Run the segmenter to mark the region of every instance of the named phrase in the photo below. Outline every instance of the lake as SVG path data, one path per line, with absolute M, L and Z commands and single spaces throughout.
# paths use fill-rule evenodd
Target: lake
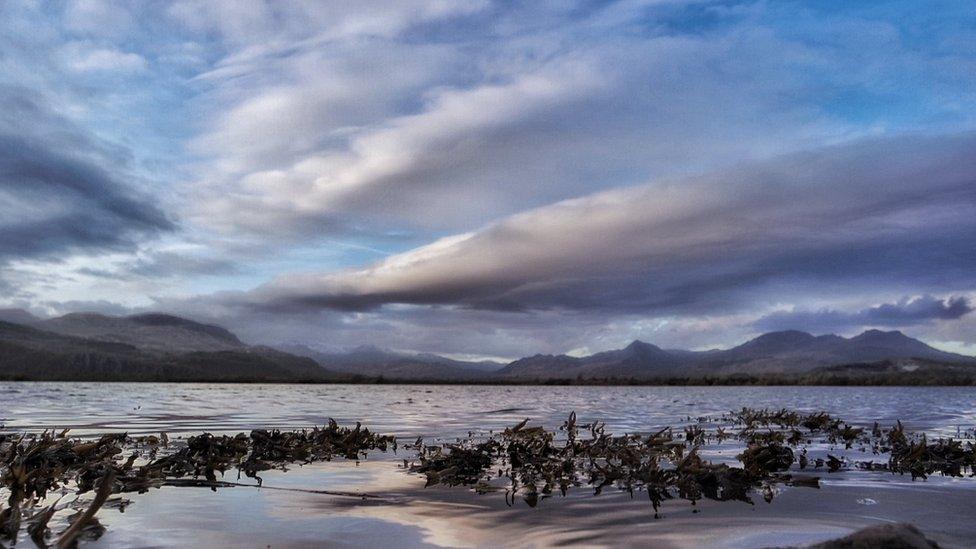
M 771 504 L 758 497 L 755 503 L 701 501 L 694 507 L 679 499 L 666 501 L 657 520 L 647 501 L 612 489 L 597 496 L 583 487 L 546 500 L 532 508 L 519 501 L 512 506 L 498 493 L 480 495 L 462 487 L 424 487 L 424 477 L 407 473 L 398 465 L 411 453 L 401 448 L 398 455 L 375 453 L 359 463 L 341 460 L 263 473 L 265 488 L 160 488 L 145 494 L 126 494 L 131 503 L 120 510 L 105 509 L 97 516 L 108 531 L 89 546 L 245 546 L 260 547 L 347 546 L 545 546 L 562 544 L 682 547 L 755 547 L 809 543 L 837 537 L 864 526 L 891 521 L 910 521 L 944 546 L 969 546 L 976 533 L 976 479 L 933 476 L 923 481 L 887 472 L 850 470 L 821 474 L 821 488 L 779 487 Z M 0 422 L 8 432 L 70 428 L 75 436 L 127 431 L 130 435 L 167 433 L 172 439 L 205 431 L 232 433 L 258 428 L 294 429 L 324 424 L 330 417 L 342 424 L 361 422 L 373 431 L 409 439 L 452 440 L 475 431 L 499 430 L 529 418 L 531 424 L 557 429 L 572 410 L 584 421 L 602 420 L 612 433 L 653 433 L 666 426 L 679 427 L 747 406 L 829 412 L 857 426 L 890 425 L 901 419 L 906 429 L 933 437 L 971 438 L 976 422 L 976 392 L 973 388 L 823 387 L 654 387 L 186 384 L 52 383 L 0 383 Z M 729 442 L 702 450 L 709 460 L 733 463 L 742 446 Z M 368 492 L 382 497 L 373 500 L 309 493 L 292 489 Z M 845 451 L 826 445 L 812 449 L 811 457 Z

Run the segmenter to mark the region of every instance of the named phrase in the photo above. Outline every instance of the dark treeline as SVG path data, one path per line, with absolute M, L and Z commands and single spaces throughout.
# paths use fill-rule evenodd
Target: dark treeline
M 59 350 L 34 349 L 15 345 L 0 341 L 0 380 L 10 381 L 145 382 L 328 382 L 336 376 L 320 368 L 314 361 L 268 349 L 236 351 L 196 352 L 177 355 L 152 356 L 132 348 L 107 351 L 98 348 Z
M 401 379 L 355 376 L 351 378 L 335 380 L 331 383 L 371 384 L 442 385 L 495 385 L 508 386 L 531 385 L 556 386 L 976 386 L 976 374 L 906 373 L 863 375 L 847 375 L 831 373 L 815 373 L 800 375 L 768 374 L 762 375 L 738 374 L 719 376 L 644 378 L 614 378 L 540 379 L 508 379 L 488 378 L 468 380 Z
M 749 375 L 741 374 L 721 376 L 646 378 L 512 379 L 492 378 L 488 377 L 463 380 L 441 379 L 404 379 L 360 376 L 336 377 L 285 377 L 255 373 L 247 376 L 212 375 L 201 372 L 174 372 L 165 368 L 154 371 L 143 371 L 136 375 L 127 375 L 117 371 L 94 371 L 84 374 L 77 372 L 65 375 L 50 374 L 42 376 L 33 376 L 27 373 L 9 374 L 0 373 L 0 381 L 103 382 L 244 383 L 399 385 L 476 385 L 517 386 L 976 386 L 976 375 L 925 373 L 850 375 L 819 373 L 800 375 Z

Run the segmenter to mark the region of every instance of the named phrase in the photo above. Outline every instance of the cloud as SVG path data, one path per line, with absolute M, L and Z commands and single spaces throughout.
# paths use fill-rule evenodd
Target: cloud
M 0 101 L 5 107 L 0 117 L 4 127 L 0 134 L 0 171 L 3 181 L 0 194 L 0 262 L 16 259 L 50 257 L 82 249 L 115 249 L 133 246 L 138 239 L 174 229 L 172 221 L 147 199 L 141 197 L 119 179 L 124 176 L 104 168 L 100 159 L 106 152 L 66 120 L 52 113 L 30 97 L 26 90 L 0 86 Z
M 98 36 L 106 36 L 118 39 L 130 33 L 135 25 L 133 18 L 129 11 L 131 6 L 127 3 L 110 0 L 70 0 L 65 4 L 63 18 L 65 26 L 72 32 Z
M 99 268 L 81 267 L 73 270 L 77 274 L 100 278 L 117 280 L 121 283 L 132 282 L 139 277 L 146 277 L 158 283 L 163 279 L 170 279 L 191 276 L 216 276 L 233 274 L 239 271 L 239 265 L 228 259 L 185 252 L 150 250 L 137 252 L 134 258 L 127 256 L 123 259 L 110 263 L 102 260 L 104 266 Z
M 919 118 L 967 120 L 975 97 L 962 85 L 964 60 L 909 47 L 898 38 L 903 6 L 888 6 L 884 17 L 783 9 L 763 3 L 720 7 L 693 2 L 632 2 L 603 5 L 487 8 L 461 12 L 453 2 L 435 17 L 404 26 L 394 10 L 379 20 L 384 32 L 344 32 L 346 19 L 367 20 L 370 6 L 340 15 L 302 15 L 321 24 L 319 35 L 293 22 L 302 9 L 286 10 L 270 23 L 260 23 L 264 7 L 223 22 L 232 52 L 212 71 L 199 77 L 214 89 L 203 102 L 214 114 L 203 133 L 192 141 L 196 151 L 209 158 L 193 186 L 193 218 L 202 225 L 229 233 L 254 232 L 300 241 L 356 228 L 381 234 L 392 227 L 433 235 L 467 231 L 518 211 L 658 177 L 684 175 L 887 131 L 927 127 Z M 278 39 L 246 40 L 245 27 L 255 36 L 279 29 Z M 932 82 L 933 96 L 919 92 L 918 81 Z M 824 33 L 824 20 L 838 30 Z
M 93 312 L 106 315 L 122 316 L 127 315 L 132 313 L 132 309 L 111 301 L 103 300 L 71 300 L 69 301 L 49 302 L 39 304 L 43 307 L 44 316 L 58 316 L 75 312 Z
M 447 182 L 437 183 L 463 165 L 480 162 L 485 152 L 486 140 L 494 140 L 510 134 L 511 128 L 545 115 L 574 100 L 598 84 L 585 67 L 567 65 L 520 77 L 503 84 L 490 84 L 464 90 L 447 89 L 435 92 L 424 112 L 388 120 L 379 128 L 350 137 L 347 149 L 303 158 L 287 169 L 254 172 L 245 176 L 226 194 L 202 201 L 201 217 L 231 222 L 236 229 L 258 230 L 270 226 L 282 231 L 297 223 L 329 224 L 329 218 L 343 218 L 356 211 L 378 213 L 396 207 L 398 216 L 406 215 L 421 224 L 425 215 L 452 217 L 442 202 L 449 201 L 463 209 L 468 199 L 455 193 L 479 192 L 467 182 L 462 190 Z M 247 119 L 253 125 L 286 111 L 287 97 L 264 97 L 260 103 L 247 104 L 248 116 L 233 116 L 235 120 Z M 431 187 L 437 187 L 444 195 L 439 197 Z M 278 135 L 284 137 L 292 135 L 293 129 Z
M 608 191 L 515 215 L 474 232 L 459 234 L 390 258 L 363 269 L 283 276 L 241 298 L 243 302 L 266 308 L 364 310 L 390 304 L 452 305 L 470 308 L 523 310 L 564 309 L 655 313 L 728 310 L 743 306 L 761 290 L 766 304 L 793 295 L 799 286 L 810 292 L 842 287 L 849 293 L 861 292 L 882 279 L 888 292 L 903 288 L 931 291 L 968 287 L 976 260 L 970 252 L 976 240 L 976 221 L 971 214 L 976 205 L 976 134 L 871 140 L 798 154 L 699 177 L 660 181 L 637 187 Z
M 817 332 L 826 331 L 842 331 L 854 328 L 858 329 L 866 327 L 900 327 L 915 326 L 936 321 L 955 321 L 975 310 L 967 296 L 957 296 L 941 299 L 928 295 L 911 298 L 906 297 L 894 303 L 886 303 L 862 309 L 855 312 L 846 312 L 833 309 L 780 311 L 763 316 L 753 323 L 756 329 L 765 331 L 791 329 L 798 329 Z
M 973 296 L 972 137 L 961 133 L 976 128 L 976 72 L 972 10 L 962 5 L 925 6 L 902 0 L 848 7 L 751 2 L 656 1 L 524 3 L 366 0 L 330 10 L 315 2 L 196 0 L 132 5 L 112 0 L 67 0 L 56 4 L 0 2 L 0 79 L 21 91 L 0 93 L 1 164 L 17 181 L 0 185 L 0 286 L 6 298 L 46 304 L 106 301 L 132 307 L 155 305 L 228 324 L 259 340 L 299 337 L 336 344 L 366 342 L 427 351 L 484 352 L 514 357 L 528 352 L 618 347 L 634 336 L 677 347 L 735 343 L 749 336 L 756 319 L 781 310 L 858 312 L 880 302 L 899 305 L 901 296 Z M 946 342 L 973 339 L 972 314 L 953 320 L 919 322 L 913 327 Z M 252 291 L 182 298 L 224 289 L 256 288 Z
M 489 6 L 486 0 L 364 0 L 334 9 L 323 9 L 320 4 L 313 2 L 295 2 L 284 4 L 270 0 L 261 0 L 243 3 L 232 0 L 179 0 L 168 5 L 166 12 L 174 20 L 195 32 L 216 32 L 228 46 L 245 49 L 240 55 L 247 57 L 265 54 L 299 40 L 333 40 L 363 36 L 389 37 L 398 34 L 413 25 L 478 12 Z
M 141 72 L 148 68 L 148 61 L 139 54 L 126 52 L 111 48 L 99 47 L 84 42 L 76 42 L 66 45 L 64 50 L 68 67 L 73 71 L 81 73 L 92 72 L 107 72 L 122 73 Z
M 161 277 L 176 277 L 190 275 L 205 275 L 209 276 L 230 274 L 239 271 L 239 265 L 229 259 L 204 255 L 171 251 L 158 251 L 140 259 L 132 265 L 128 265 L 125 273 L 156 278 Z
M 942 301 L 931 296 L 924 296 L 913 299 L 905 299 L 893 304 L 883 304 L 869 309 L 865 312 L 865 316 L 869 323 L 877 323 L 891 325 L 902 325 L 931 320 L 954 320 L 975 310 L 966 296 L 951 297 Z

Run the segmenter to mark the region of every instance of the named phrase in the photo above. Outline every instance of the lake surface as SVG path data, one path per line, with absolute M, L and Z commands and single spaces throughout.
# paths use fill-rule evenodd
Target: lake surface
M 343 461 L 310 465 L 264 475 L 266 487 L 364 491 L 384 496 L 381 502 L 264 488 L 193 489 L 165 488 L 129 497 L 133 502 L 121 513 L 106 509 L 98 515 L 108 532 L 91 546 L 391 546 L 543 546 L 559 544 L 757 547 L 814 542 L 842 535 L 863 526 L 890 521 L 910 521 L 945 546 L 968 546 L 976 536 L 976 478 L 932 477 L 923 482 L 884 472 L 848 471 L 823 475 L 822 489 L 783 488 L 768 505 L 760 497 L 757 504 L 703 501 L 694 509 L 684 500 L 667 501 L 660 520 L 655 520 L 647 501 L 612 490 L 596 497 L 584 488 L 545 501 L 538 507 L 508 506 L 500 494 L 478 495 L 463 488 L 424 488 L 424 479 L 396 467 L 409 452 L 374 454 L 359 464 Z M 330 417 L 345 425 L 359 421 L 372 430 L 409 439 L 450 440 L 473 431 L 498 430 L 530 417 L 531 424 L 556 429 L 573 410 L 582 421 L 603 420 L 614 434 L 655 432 L 666 426 L 682 427 L 700 416 L 717 416 L 744 406 L 826 411 L 853 424 L 871 426 L 876 420 L 886 427 L 901 419 L 907 430 L 939 437 L 971 438 L 976 422 L 976 392 L 973 388 L 717 387 L 626 387 L 157 384 L 30 383 L 0 383 L 0 422 L 8 432 L 70 427 L 74 436 L 126 431 L 133 435 L 167 432 L 171 438 L 202 432 L 238 432 L 258 428 L 294 429 L 324 424 Z M 732 461 L 741 448 L 726 444 L 703 453 L 712 461 Z

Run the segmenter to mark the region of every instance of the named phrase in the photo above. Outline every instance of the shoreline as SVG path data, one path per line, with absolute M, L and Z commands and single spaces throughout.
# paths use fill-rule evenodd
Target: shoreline
M 850 387 L 967 387 L 976 386 L 976 375 L 962 379 L 950 380 L 921 378 L 917 379 L 908 376 L 879 379 L 873 378 L 852 378 L 810 379 L 787 376 L 740 376 L 695 378 L 607 379 L 490 379 L 483 378 L 463 379 L 428 379 L 371 377 L 330 379 L 226 378 L 173 379 L 117 378 L 110 379 L 65 377 L 61 378 L 30 378 L 22 376 L 0 377 L 0 383 L 128 383 L 151 384 L 155 383 L 248 385 L 263 384 L 288 385 L 425 385 L 458 386 L 567 386 L 618 387 Z

